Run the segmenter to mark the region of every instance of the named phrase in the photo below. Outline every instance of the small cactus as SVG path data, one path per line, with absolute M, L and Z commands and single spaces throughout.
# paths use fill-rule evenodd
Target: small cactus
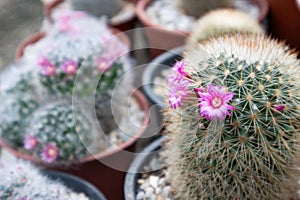
M 26 162 L 18 161 L 10 163 L 4 162 L 0 162 L 0 199 L 11 200 L 51 200 L 55 199 L 64 200 L 88 200 L 88 198 L 85 194 L 81 193 L 76 193 L 71 190 L 62 184 L 62 183 L 51 180 L 44 176 L 33 166 Z
M 205 14 L 208 11 L 220 8 L 233 8 L 234 6 L 235 0 L 208 0 L 210 1 L 204 0 L 177 0 L 178 7 L 182 9 L 185 14 L 198 18 Z
M 240 32 L 238 33 L 250 33 L 257 34 L 264 33 L 264 31 L 258 22 L 251 16 L 243 12 L 238 10 L 228 9 L 219 9 L 215 10 L 209 12 L 200 18 L 194 27 L 190 37 L 187 44 L 187 49 L 192 48 L 195 43 L 198 43 L 210 37 L 224 34 Z
M 23 152 L 47 163 L 59 163 L 67 165 L 78 161 L 90 153 L 96 153 L 103 150 L 104 145 L 101 145 L 101 134 L 96 132 L 96 124 L 92 117 L 88 115 L 86 108 L 85 110 L 85 114 L 82 113 L 83 107 L 78 103 L 73 104 L 67 100 L 66 101 L 54 102 L 43 105 L 39 104 L 32 114 L 22 119 L 1 122 L 1 135 L 7 143 L 19 151 Z
M 99 147 L 97 143 L 101 140 L 99 135 L 96 131 L 95 125 L 90 117 L 86 114 L 82 113 L 83 109 L 81 109 L 79 104 L 72 104 L 67 101 L 65 102 L 55 102 L 48 105 L 42 106 L 38 109 L 28 118 L 26 123 L 23 138 L 23 148 L 27 149 L 25 152 L 40 158 L 44 161 L 49 163 L 56 162 L 61 162 L 70 163 L 75 162 L 81 159 L 89 153 L 95 153 L 99 152 Z
M 296 55 L 283 45 L 262 35 L 242 35 L 234 34 L 209 39 L 196 48 L 185 53 L 184 60 L 178 63 L 173 67 L 174 73 L 167 79 L 170 87 L 169 102 L 172 108 L 166 109 L 165 114 L 167 123 L 166 128 L 168 140 L 164 154 L 169 165 L 168 172 L 175 197 L 182 199 L 257 199 L 265 200 L 297 198 L 298 180 L 299 175 L 300 105 L 299 61 Z
M 68 12 L 58 18 L 53 29 L 49 34 L 36 48 L 42 50 L 37 57 L 37 62 L 39 66 L 39 79 L 43 86 L 48 89 L 49 93 L 59 98 L 66 96 L 80 98 L 88 98 L 95 94 L 95 103 L 96 113 L 100 123 L 101 127 L 105 133 L 108 133 L 117 127 L 117 123 L 122 116 L 121 111 L 125 105 L 124 99 L 130 94 L 131 86 L 132 76 L 128 75 L 130 70 L 130 63 L 129 58 L 123 55 L 128 52 L 128 47 L 124 44 L 115 36 L 111 32 L 103 22 L 84 13 L 75 11 L 76 12 Z M 65 32 L 59 29 L 59 23 L 66 23 L 69 28 Z M 117 93 L 117 97 L 113 97 L 113 93 Z M 115 106 L 119 108 L 112 108 Z

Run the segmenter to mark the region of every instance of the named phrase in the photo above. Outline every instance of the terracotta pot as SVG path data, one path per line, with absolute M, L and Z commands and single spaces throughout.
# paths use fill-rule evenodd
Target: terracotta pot
M 53 19 L 51 18 L 51 14 L 53 10 L 54 9 L 66 0 L 54 0 L 50 3 L 44 3 L 44 14 L 46 18 L 47 19 L 51 22 L 53 22 Z
M 134 15 L 132 17 L 125 20 L 119 23 L 115 24 L 110 24 L 110 26 L 118 29 L 122 31 L 125 31 L 130 30 L 134 28 L 137 20 L 135 12 Z M 47 20 L 49 20 L 50 23 L 53 23 L 54 21 L 52 14 L 55 8 L 65 1 L 66 0 L 57 0 L 52 3 L 48 5 L 45 5 L 44 3 L 44 14 Z M 136 4 L 138 0 L 127 0 L 129 1 L 135 4 Z
M 97 16 L 107 15 L 107 16 L 111 17 L 115 14 L 113 13 L 117 13 L 121 10 L 122 6 L 122 0 L 70 0 L 70 3 L 74 9 L 75 10 L 80 10 L 85 11 L 94 15 Z
M 269 27 L 271 35 L 276 38 L 283 40 L 286 40 L 288 44 L 290 44 L 292 47 L 297 48 L 298 52 L 300 52 L 300 11 L 297 7 L 297 5 L 296 0 L 269 0 L 270 8 L 270 12 Z
M 178 46 L 181 46 L 185 44 L 185 39 L 189 36 L 190 32 L 185 32 L 167 29 L 161 25 L 155 24 L 150 20 L 146 12 L 147 7 L 152 3 L 152 0 L 139 0 L 137 7 L 137 15 L 139 19 L 146 28 L 144 31 L 148 41 L 148 43 L 152 57 L 156 56 L 167 50 L 169 50 Z M 268 10 L 268 4 L 267 0 L 250 0 L 259 7 L 260 11 L 259 15 L 258 20 L 263 23 L 267 16 Z
M 17 48 L 16 51 L 15 58 L 17 61 L 21 59 L 27 46 L 31 45 L 37 42 L 41 39 L 46 36 L 46 33 L 42 32 L 37 32 L 30 36 L 22 42 L 21 43 Z M 128 48 L 129 50 L 131 47 L 131 42 L 127 35 L 120 30 L 119 30 L 115 28 L 110 28 L 111 32 L 118 37 L 123 44 L 125 44 Z
M 17 157 L 26 160 L 30 161 L 35 164 L 42 167 L 53 170 L 60 171 L 72 174 L 82 178 L 90 182 L 100 189 L 108 199 L 114 200 L 117 199 L 124 199 L 123 190 L 124 181 L 127 170 L 132 160 L 134 159 L 135 155 L 133 152 L 138 139 L 142 136 L 148 125 L 150 120 L 149 115 L 149 106 L 145 97 L 142 93 L 136 90 L 132 93 L 140 107 L 144 111 L 145 115 L 143 121 L 141 130 L 137 130 L 136 134 L 129 140 L 118 147 L 95 155 L 91 155 L 86 157 L 78 162 L 79 163 L 74 163 L 70 166 L 50 166 L 32 156 L 23 153 L 15 150 L 9 146 L 2 140 L 0 140 L 0 145 L 5 149 Z

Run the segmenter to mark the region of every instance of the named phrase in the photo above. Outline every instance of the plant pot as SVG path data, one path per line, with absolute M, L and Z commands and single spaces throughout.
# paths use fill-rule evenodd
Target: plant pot
M 117 11 L 112 12 L 112 16 L 108 15 L 109 17 L 113 18 L 110 21 L 110 26 L 118 29 L 122 31 L 125 31 L 130 30 L 134 28 L 137 20 L 135 12 L 135 9 L 128 9 L 131 7 L 135 7 L 136 2 L 131 1 L 127 0 L 116 0 L 112 1 L 108 0 L 102 0 L 103 1 L 107 1 L 111 2 L 107 4 L 114 4 L 117 2 L 117 7 L 119 7 Z M 66 2 L 69 4 L 69 2 L 64 0 L 57 0 L 59 1 L 54 3 L 54 2 L 50 5 L 44 6 L 44 12 L 46 17 L 49 21 L 51 23 L 55 22 L 52 16 L 52 15 L 54 11 L 61 3 Z M 72 0 L 72 2 L 74 2 L 73 6 L 75 10 L 83 10 L 95 15 L 93 12 L 90 12 L 90 8 L 83 6 L 82 5 L 82 9 L 77 8 L 75 5 L 76 2 L 76 5 L 80 6 L 80 4 L 92 4 L 89 2 L 78 0 Z M 123 19 L 122 18 L 122 12 L 124 12 L 127 11 L 127 16 Z M 102 9 L 98 9 L 99 5 L 96 5 L 97 10 L 94 12 L 101 12 Z M 109 11 L 104 9 L 105 13 Z M 103 15 L 107 15 L 108 14 L 101 14 Z M 129 15 L 128 13 L 129 11 L 130 13 Z M 115 14 L 118 13 L 117 15 Z
M 71 0 L 71 4 L 74 9 L 75 10 L 79 10 L 86 11 L 96 16 L 99 16 L 106 15 L 110 17 L 111 17 L 116 13 L 117 13 L 121 10 L 122 4 L 122 0 Z
M 21 43 L 17 48 L 16 51 L 15 58 L 17 61 L 21 59 L 23 55 L 26 48 L 31 45 L 37 42 L 41 39 L 46 36 L 46 33 L 44 32 L 38 32 L 33 34 L 23 41 Z M 123 44 L 125 44 L 129 50 L 131 46 L 131 42 L 127 35 L 121 31 L 115 28 L 110 28 L 111 32 L 118 37 Z
M 125 200 L 135 200 L 138 189 L 138 179 L 142 177 L 143 171 L 145 166 L 150 162 L 153 157 L 158 155 L 159 150 L 162 148 L 162 144 L 166 141 L 166 137 L 161 137 L 147 146 L 134 160 L 130 166 L 129 171 L 126 175 L 126 177 L 124 187 Z M 156 170 L 160 170 L 158 167 Z
M 53 9 L 54 9 L 64 2 L 66 0 L 53 0 L 47 3 L 48 2 L 45 2 L 43 3 L 44 7 L 43 10 L 44 8 L 44 14 L 46 18 L 47 19 L 51 22 L 52 22 L 52 18 L 50 17 Z
M 124 199 L 123 192 L 123 185 L 126 173 L 130 164 L 133 159 L 135 155 L 133 152 L 135 150 L 135 146 L 138 140 L 144 133 L 148 125 L 150 120 L 149 115 L 149 106 L 145 97 L 142 93 L 137 90 L 133 91 L 133 95 L 140 108 L 145 114 L 141 127 L 130 139 L 123 143 L 118 146 L 118 148 L 114 148 L 97 154 L 87 156 L 81 160 L 68 166 L 64 165 L 48 165 L 44 162 L 30 155 L 25 154 L 16 150 L 12 148 L 1 139 L 0 141 L 0 145 L 5 149 L 17 157 L 22 159 L 27 160 L 39 166 L 44 167 L 48 169 L 69 173 L 75 175 L 84 179 L 92 183 L 103 192 L 108 199 Z
M 146 12 L 147 7 L 151 4 L 153 0 L 140 0 L 137 5 L 137 15 L 142 24 L 146 27 L 144 31 L 148 41 L 148 48 L 151 48 L 150 51 L 152 58 L 158 55 L 167 50 L 180 46 L 184 45 L 186 40 L 190 33 L 190 31 L 186 32 L 168 29 L 160 25 L 153 23 L 148 16 Z M 258 19 L 261 23 L 266 23 L 265 20 L 267 16 L 268 10 L 268 4 L 267 0 L 249 0 L 258 6 L 260 12 Z
M 41 172 L 44 175 L 48 178 L 54 181 L 58 181 L 63 184 L 67 187 L 73 191 L 77 193 L 82 193 L 87 197 L 90 199 L 105 200 L 107 200 L 106 199 L 102 193 L 91 184 L 84 180 L 78 177 L 65 173 L 55 171 L 45 170 Z
M 298 51 L 300 51 L 300 11 L 297 7 L 297 5 L 296 0 L 287 0 L 283 1 L 277 0 L 268 0 L 270 5 L 270 14 L 269 25 L 270 33 L 271 33 L 273 37 L 283 40 L 286 40 L 288 44 L 290 44 L 293 48 L 297 48 Z
M 169 107 L 164 100 L 164 99 L 163 95 L 159 95 L 157 91 L 156 93 L 154 87 L 162 89 L 167 88 L 166 81 L 164 75 L 168 73 L 171 69 L 171 68 L 175 63 L 177 61 L 182 59 L 181 55 L 184 49 L 184 47 L 182 46 L 163 53 L 157 57 L 148 65 L 143 73 L 142 77 L 143 89 L 147 97 L 153 104 L 157 105 L 161 108 Z M 162 83 L 160 80 L 158 82 L 158 79 L 162 79 Z
M 136 22 L 137 22 L 136 13 L 135 3 L 131 1 L 127 0 L 123 0 L 122 4 L 123 4 L 121 11 L 117 14 L 113 16 L 110 20 L 109 24 L 113 27 L 123 31 L 127 31 L 135 28 Z

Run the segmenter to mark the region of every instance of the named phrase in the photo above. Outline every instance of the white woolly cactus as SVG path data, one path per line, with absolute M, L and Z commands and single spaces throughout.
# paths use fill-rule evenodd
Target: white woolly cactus
M 56 199 L 63 200 L 88 200 L 88 198 L 85 194 L 81 193 L 76 193 L 64 186 L 62 183 L 51 180 L 41 174 L 38 170 L 28 163 L 19 161 L 15 163 L 0 162 L 0 199 L 11 200 L 52 200 Z
M 240 35 L 236 34 L 209 39 L 194 49 L 185 53 L 184 59 L 173 67 L 174 73 L 167 79 L 170 87 L 169 102 L 172 108 L 166 110 L 165 115 L 167 122 L 166 128 L 168 140 L 164 153 L 169 164 L 168 170 L 174 194 L 178 199 L 266 199 L 296 199 L 298 186 L 300 149 L 299 145 L 300 137 L 300 73 L 299 69 L 300 63 L 296 55 L 285 46 L 262 35 Z
M 220 9 L 214 10 L 209 12 L 200 18 L 194 27 L 190 37 L 188 41 L 187 48 L 191 48 L 195 43 L 200 42 L 210 37 L 224 34 L 233 33 L 250 33 L 257 34 L 264 33 L 264 31 L 259 23 L 250 15 L 241 11 L 232 9 Z

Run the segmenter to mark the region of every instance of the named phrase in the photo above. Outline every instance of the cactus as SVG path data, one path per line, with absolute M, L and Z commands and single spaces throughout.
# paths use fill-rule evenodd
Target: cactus
M 34 167 L 28 163 L 20 161 L 17 161 L 12 163 L 0 162 L 0 199 L 11 200 L 27 200 L 36 199 L 51 200 L 55 199 L 66 200 L 87 200 L 88 198 L 82 193 L 77 194 L 62 184 L 62 183 L 51 180 L 44 176 Z
M 53 102 L 40 107 L 28 118 L 26 123 L 23 138 L 23 146 L 29 154 L 39 157 L 44 161 L 49 163 L 54 162 L 71 163 L 81 159 L 89 153 L 95 153 L 99 152 L 99 147 L 97 143 L 102 139 L 96 131 L 93 121 L 84 108 L 86 114 L 82 113 L 83 109 L 82 105 L 74 103 L 73 105 L 68 101 L 65 102 Z M 53 157 L 47 153 L 53 149 Z
M 220 35 L 226 33 L 233 33 L 237 32 L 242 33 L 250 33 L 257 34 L 264 33 L 264 31 L 258 22 L 254 18 L 247 14 L 241 11 L 230 9 L 220 9 L 214 10 L 209 12 L 200 18 L 196 24 L 187 43 L 187 49 L 191 48 L 196 42 L 200 42 L 210 37 Z
M 104 147 L 102 143 L 101 136 L 96 130 L 96 125 L 92 118 L 87 112 L 88 110 L 78 103 L 73 104 L 69 101 L 65 101 L 53 102 L 43 105 L 40 104 L 38 108 L 33 111 L 32 114 L 22 119 L 12 121 L 1 124 L 1 133 L 6 142 L 17 150 L 33 156 L 40 160 L 42 160 L 46 163 L 59 163 L 65 165 L 71 164 L 81 159 L 90 153 L 96 153 L 103 150 Z M 82 113 L 83 109 L 85 110 L 85 114 Z
M 235 0 L 208 0 L 210 1 L 202 0 L 177 0 L 178 7 L 182 9 L 184 13 L 185 13 L 188 15 L 193 16 L 197 18 L 201 17 L 202 15 L 211 10 L 219 8 L 225 8 L 223 7 L 229 8 L 233 8 Z
M 209 39 L 194 49 L 185 53 L 184 59 L 173 67 L 174 74 L 168 77 L 169 90 L 169 102 L 172 108 L 165 109 L 167 143 L 163 153 L 169 166 L 168 171 L 175 198 L 182 199 L 279 199 L 288 199 L 297 198 L 299 170 L 300 110 L 300 92 L 299 71 L 300 63 L 295 54 L 286 46 L 262 35 L 246 35 L 233 34 Z
M 129 95 L 132 77 L 127 75 L 126 78 L 122 78 L 129 69 L 129 58 L 121 55 L 126 52 L 127 47 L 106 29 L 102 34 L 96 35 L 66 36 L 59 36 L 53 42 L 53 38 L 47 38 L 42 42 L 49 45 L 38 57 L 38 63 L 40 67 L 39 78 L 43 86 L 48 89 L 49 93 L 60 98 L 64 96 L 83 98 L 96 94 L 95 103 L 96 101 L 96 113 L 103 130 L 107 133 L 116 128 L 118 119 L 113 118 L 111 108 L 111 102 L 116 101 L 119 109 L 115 109 L 115 116 L 121 116 L 120 111 L 126 105 L 121 100 L 125 99 Z M 112 98 L 113 92 L 118 92 L 118 98 Z M 99 105 L 100 103 L 106 106 Z
M 24 126 L 24 119 L 31 115 L 38 106 L 39 95 L 32 95 L 38 93 L 35 89 L 34 84 L 31 80 L 32 80 L 32 73 L 26 73 L 21 75 L 15 74 L 17 80 L 11 80 L 12 77 L 8 76 L 6 80 L 5 80 L 7 87 L 1 91 L 2 104 L 0 108 L 1 115 L 0 116 L 0 132 L 1 136 L 7 140 L 11 145 L 21 146 L 23 143 L 22 139 L 20 135 Z M 13 66 L 11 71 L 8 71 L 8 73 L 15 73 L 13 72 L 18 66 Z

